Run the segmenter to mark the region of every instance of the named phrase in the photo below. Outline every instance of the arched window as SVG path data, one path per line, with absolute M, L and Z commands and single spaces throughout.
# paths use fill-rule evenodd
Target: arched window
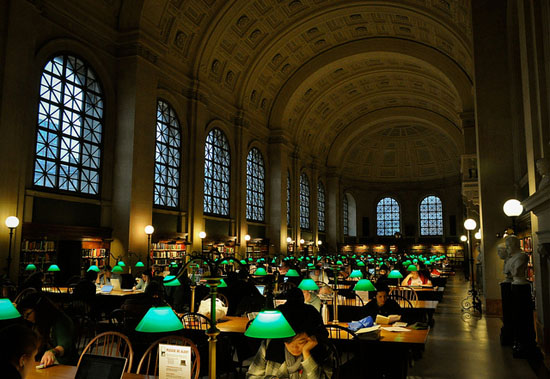
M 155 173 L 154 196 L 154 204 L 160 206 L 177 208 L 179 204 L 180 170 L 181 164 L 181 140 L 180 125 L 176 113 L 167 102 L 159 99 L 157 103 L 156 139 L 155 152 Z
M 347 196 L 344 193 L 343 202 L 343 208 L 342 206 L 343 214 L 343 232 L 345 236 L 349 236 L 349 204 Z
M 377 212 L 377 236 L 394 236 L 395 233 L 400 232 L 400 207 L 397 201 L 390 197 L 385 197 L 378 202 L 376 210 Z
M 309 183 L 307 175 L 304 172 L 300 177 L 300 229 L 310 229 L 310 190 Z
M 99 195 L 100 183 L 104 110 L 104 95 L 96 75 L 90 66 L 80 59 L 70 55 L 59 55 L 48 61 L 42 72 L 40 87 L 34 166 L 33 185 L 56 190 L 75 192 L 90 195 Z
M 443 222 L 442 203 L 439 197 L 431 195 L 424 198 L 420 204 L 420 235 L 427 236 L 439 236 L 443 235 Z
M 318 185 L 318 231 L 320 232 L 324 232 L 325 230 L 325 208 L 326 204 L 325 197 L 325 189 L 323 184 L 319 180 Z
M 206 139 L 205 150 L 204 187 L 204 213 L 223 216 L 229 216 L 230 182 L 230 168 L 231 162 L 230 151 L 228 141 L 224 133 L 219 129 L 215 128 L 209 132 Z
M 252 148 L 247 157 L 247 179 L 246 184 L 247 188 L 246 203 L 246 217 L 248 220 L 264 222 L 265 218 L 265 169 L 263 157 L 260 151 L 256 148 Z
M 287 208 L 287 226 L 291 226 L 291 181 L 290 172 L 287 171 L 287 196 L 286 200 Z

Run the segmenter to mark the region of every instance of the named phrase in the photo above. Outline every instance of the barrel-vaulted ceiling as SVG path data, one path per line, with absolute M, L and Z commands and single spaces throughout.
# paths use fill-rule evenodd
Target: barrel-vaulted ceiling
M 262 125 L 283 134 L 305 154 L 352 177 L 370 181 L 402 181 L 441 178 L 458 174 L 460 155 L 464 150 L 460 114 L 473 111 L 472 84 L 473 65 L 471 43 L 470 0 L 163 0 L 144 1 L 139 23 L 141 28 L 166 48 L 166 60 L 177 61 L 182 74 L 195 78 L 210 96 L 218 97 L 240 110 L 251 126 Z

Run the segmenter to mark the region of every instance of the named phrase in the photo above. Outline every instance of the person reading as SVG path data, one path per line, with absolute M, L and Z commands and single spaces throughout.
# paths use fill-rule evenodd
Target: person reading
M 404 286 L 420 286 L 424 285 L 431 286 L 432 284 L 430 280 L 422 273 L 418 271 L 410 271 L 410 272 L 403 280 L 401 285 Z
M 401 315 L 402 311 L 400 306 L 395 300 L 388 298 L 389 288 L 380 286 L 382 287 L 377 288 L 376 297 L 372 299 L 364 306 L 363 317 L 371 316 L 375 320 L 378 314 L 385 316 L 394 315 Z
M 2 378 L 7 379 L 24 379 L 34 370 L 36 365 L 34 357 L 36 356 L 39 344 L 38 337 L 33 330 L 23 325 L 17 324 L 13 324 L 0 330 L 0 341 L 4 341 L 0 346 L 0 369 L 2 373 Z

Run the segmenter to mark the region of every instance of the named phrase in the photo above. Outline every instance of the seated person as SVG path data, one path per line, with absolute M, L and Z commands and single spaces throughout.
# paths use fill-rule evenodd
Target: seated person
M 304 303 L 307 304 L 312 305 L 316 310 L 320 312 L 321 308 L 321 301 L 320 299 L 317 295 L 315 291 L 302 290 L 304 297 Z
M 296 333 L 294 337 L 283 339 L 275 339 L 263 341 L 247 374 L 247 378 L 330 378 L 332 374 L 331 367 L 328 363 L 328 354 L 323 342 L 328 334 L 323 324 L 321 316 L 312 306 L 304 304 L 301 290 L 294 288 L 289 291 L 289 297 L 286 303 L 278 307 Z
M 138 281 L 137 285 L 132 288 L 135 290 L 140 290 L 144 291 L 148 285 L 150 283 L 152 274 L 148 271 L 146 270 L 141 273 L 141 275 L 138 275 Z
M 35 370 L 36 363 L 34 359 L 37 353 L 39 344 L 38 336 L 33 330 L 23 325 L 17 324 L 13 324 L 0 330 L 0 341 L 4 341 L 0 346 L 0 369 L 2 373 L 2 378 L 7 379 L 13 379 L 26 378 L 31 372 Z
M 77 357 L 74 338 L 75 334 L 74 326 L 72 321 L 66 314 L 56 307 L 54 303 L 41 293 L 33 293 L 21 299 L 17 307 L 23 318 L 31 324 L 33 330 L 38 334 L 40 343 L 38 349 L 38 356 L 40 359 L 40 363 L 46 367 L 58 362 L 61 364 L 71 365 L 76 364 Z
M 388 298 L 389 289 L 386 287 L 379 286 L 381 287 L 377 287 L 376 297 L 370 300 L 364 307 L 364 317 L 371 316 L 375 320 L 378 314 L 385 316 L 394 315 L 401 315 L 402 313 L 401 308 L 398 303 L 394 300 Z
M 426 285 L 431 286 L 432 284 L 430 280 L 422 273 L 418 271 L 411 271 L 403 280 L 401 285 L 404 286 L 417 286 Z
M 94 271 L 87 271 L 83 279 L 78 282 L 74 289 L 73 294 L 73 299 L 81 300 L 86 301 L 92 301 L 95 299 L 96 291 L 96 287 L 95 283 L 97 279 L 98 274 Z
M 111 285 L 110 278 L 111 280 L 112 275 L 111 270 L 112 272 L 112 267 L 109 265 L 105 265 L 103 269 L 103 273 L 97 276 L 96 283 L 100 285 L 100 286 L 107 285 Z
M 156 281 L 152 281 L 147 287 L 144 292 L 143 296 L 136 297 L 127 299 L 120 307 L 125 311 L 128 319 L 136 320 L 135 325 L 136 325 L 152 306 L 160 306 L 165 305 L 164 298 L 164 287 Z

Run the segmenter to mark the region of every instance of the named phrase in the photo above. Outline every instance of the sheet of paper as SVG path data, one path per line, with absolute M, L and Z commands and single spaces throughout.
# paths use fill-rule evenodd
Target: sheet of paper
M 382 327 L 383 330 L 394 332 L 410 332 L 410 329 L 405 328 L 401 327 L 392 326 L 388 327 Z
M 364 328 L 362 328 L 356 331 L 357 334 L 366 333 L 374 331 L 379 329 L 380 327 L 380 325 L 375 325 L 370 327 Z
M 406 327 L 407 325 L 407 323 L 405 322 L 395 322 L 393 325 L 393 326 L 398 327 Z
M 159 379 L 191 379 L 191 368 L 192 364 L 191 359 L 191 346 L 181 346 L 175 345 L 159 344 L 158 350 L 159 358 Z

